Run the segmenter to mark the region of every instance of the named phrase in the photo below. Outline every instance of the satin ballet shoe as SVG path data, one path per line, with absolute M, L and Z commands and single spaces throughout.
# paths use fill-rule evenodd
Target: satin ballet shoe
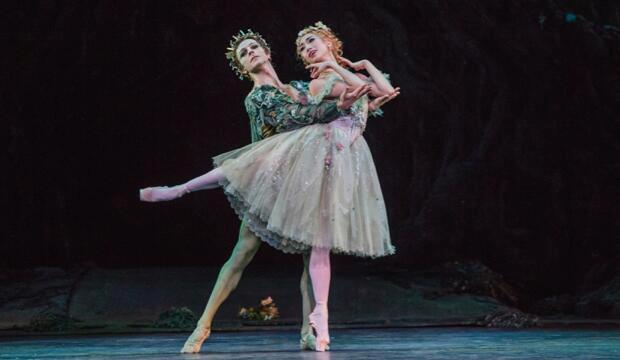
M 186 186 L 176 186 L 171 188 L 166 186 L 158 186 L 156 187 L 148 187 L 139 191 L 139 197 L 141 201 L 149 202 L 153 202 L 166 201 L 173 200 L 181 197 L 189 192 Z
M 316 337 L 312 334 L 305 334 L 300 340 L 300 349 L 302 350 L 306 350 L 315 351 L 316 349 Z M 325 346 L 325 350 L 329 350 L 329 346 Z
M 328 346 L 330 342 L 329 334 L 328 329 L 328 313 L 327 306 L 316 306 L 313 312 L 309 316 L 309 324 L 316 334 L 316 338 L 315 351 L 322 352 L 328 350 Z
M 166 186 L 158 186 L 156 187 L 148 187 L 140 190 L 139 195 L 140 193 L 140 200 L 147 202 L 155 202 L 162 201 L 166 199 L 171 196 L 171 189 Z
M 300 349 L 303 350 L 315 350 L 316 340 L 315 336 L 312 334 L 306 334 L 301 337 L 300 342 Z
M 200 349 L 203 343 L 210 335 L 211 329 L 202 327 L 196 327 L 196 328 L 186 341 L 183 347 L 179 353 L 196 353 L 200 352 Z

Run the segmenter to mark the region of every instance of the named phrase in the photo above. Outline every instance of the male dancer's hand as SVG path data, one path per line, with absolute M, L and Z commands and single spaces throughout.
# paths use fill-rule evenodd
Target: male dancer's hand
M 369 93 L 371 89 L 369 84 L 365 84 L 357 87 L 347 87 L 346 91 L 342 93 L 337 103 L 337 107 L 342 110 L 346 110 L 350 108 L 358 99 L 365 95 Z

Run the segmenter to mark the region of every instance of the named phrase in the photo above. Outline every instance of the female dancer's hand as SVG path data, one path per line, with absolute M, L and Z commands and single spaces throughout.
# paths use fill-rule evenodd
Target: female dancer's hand
M 167 201 L 176 199 L 181 197 L 189 192 L 188 187 L 185 184 L 172 187 L 163 186 L 153 187 L 148 187 L 139 191 L 141 201 L 150 202 Z
M 315 79 L 316 78 L 324 71 L 328 69 L 333 68 L 336 63 L 332 61 L 325 61 L 323 62 L 315 63 L 307 65 L 306 68 L 310 70 L 310 74 L 311 78 Z
M 378 109 L 386 103 L 392 100 L 400 94 L 400 87 L 397 87 L 392 93 L 381 96 L 374 99 L 370 102 L 368 108 L 370 112 L 374 111 Z
M 369 62 L 368 60 L 361 60 L 356 62 L 352 62 L 348 59 L 338 55 L 337 59 L 339 63 L 343 64 L 348 67 L 351 68 L 356 71 L 360 71 L 366 69 L 366 67 Z
M 337 103 L 337 107 L 344 110 L 348 109 L 360 98 L 370 92 L 370 86 L 367 84 L 365 84 L 354 88 L 352 87 L 347 87 L 346 91 L 342 92 L 339 99 Z

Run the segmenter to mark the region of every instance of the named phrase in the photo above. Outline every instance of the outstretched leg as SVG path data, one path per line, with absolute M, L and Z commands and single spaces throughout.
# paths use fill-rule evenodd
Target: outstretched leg
M 190 192 L 193 192 L 205 189 L 210 189 L 219 187 L 219 182 L 225 178 L 221 169 L 218 167 L 201 176 L 195 178 L 185 183 L 171 187 L 163 186 L 145 188 L 140 190 L 140 200 L 150 202 L 167 201 L 177 199 Z
M 187 340 L 181 351 L 183 353 L 194 353 L 199 352 L 202 344 L 210 334 L 211 325 L 214 317 L 221 304 L 226 300 L 232 291 L 236 288 L 244 270 L 253 258 L 260 246 L 261 242 L 246 226 L 245 218 L 241 225 L 238 241 L 230 257 L 222 267 L 205 309 L 197 324 L 197 327 Z
M 330 248 L 324 248 L 314 247 L 311 252 L 309 265 L 309 269 L 315 301 L 315 306 L 313 311 L 309 316 L 310 324 L 317 334 L 316 341 L 316 351 L 325 351 L 329 343 L 328 320 L 328 310 L 327 306 L 330 283 L 331 276 L 330 257 Z

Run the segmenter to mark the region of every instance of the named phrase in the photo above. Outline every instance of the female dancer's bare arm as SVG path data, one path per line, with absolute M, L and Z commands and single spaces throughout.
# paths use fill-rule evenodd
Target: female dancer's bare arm
M 396 90 L 391 84 L 389 80 L 385 77 L 384 73 L 375 67 L 370 61 L 365 59 L 355 62 L 350 61 L 350 60 L 343 57 L 339 57 L 338 60 L 342 63 L 356 71 L 366 70 L 368 74 L 372 80 L 374 86 L 371 91 L 371 95 L 374 97 L 378 97 L 394 93 Z M 366 77 L 361 74 L 356 74 L 364 78 Z
M 324 79 L 318 79 L 318 76 L 327 69 L 332 69 L 341 77 L 345 84 L 351 87 L 359 87 L 367 84 L 355 74 L 344 68 L 334 61 L 330 60 L 322 62 L 310 64 L 305 67 L 311 71 L 311 76 L 314 80 L 310 81 L 310 94 L 315 95 L 321 92 L 326 84 Z M 342 94 L 346 90 L 346 86 L 338 86 L 337 84 L 332 87 L 331 92 L 326 96 L 329 98 L 336 98 Z
M 375 99 L 369 103 L 370 111 L 374 111 L 384 104 L 393 99 L 400 94 L 400 87 L 394 88 L 386 78 L 383 73 L 376 68 L 370 61 L 364 60 L 353 63 L 347 59 L 340 57 L 341 62 L 356 70 L 367 70 L 372 80 L 370 84 L 370 90 L 369 95 Z M 321 92 L 326 83 L 324 79 L 317 79 L 318 75 L 322 72 L 328 69 L 333 69 L 337 74 L 341 76 L 346 84 L 352 86 L 359 86 L 359 84 L 367 84 L 365 75 L 358 73 L 353 73 L 340 65 L 334 61 L 326 61 L 318 63 L 310 64 L 305 68 L 311 69 L 311 76 L 315 79 L 310 82 L 310 94 L 315 95 Z M 327 96 L 330 98 L 337 97 L 343 92 L 346 87 L 335 85 Z

